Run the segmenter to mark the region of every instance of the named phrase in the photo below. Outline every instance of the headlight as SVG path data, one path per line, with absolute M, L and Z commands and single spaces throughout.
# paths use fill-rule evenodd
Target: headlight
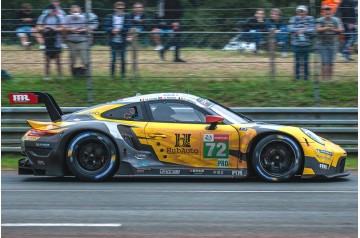
M 311 131 L 307 129 L 303 128 L 300 129 L 309 137 L 313 140 L 317 142 L 322 145 L 324 145 L 324 143 L 322 139 L 314 133 Z

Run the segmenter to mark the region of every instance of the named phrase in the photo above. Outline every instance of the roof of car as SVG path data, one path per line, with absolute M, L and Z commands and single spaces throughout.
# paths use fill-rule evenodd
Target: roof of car
M 136 96 L 132 97 L 124 98 L 111 102 L 112 103 L 130 103 L 147 101 L 158 100 L 174 99 L 181 100 L 185 100 L 195 102 L 200 98 L 198 97 L 190 94 L 180 93 L 156 93 L 152 94 L 148 94 L 144 95 L 137 94 Z

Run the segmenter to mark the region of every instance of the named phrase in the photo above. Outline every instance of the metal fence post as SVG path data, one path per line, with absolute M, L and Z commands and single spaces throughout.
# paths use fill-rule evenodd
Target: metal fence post
M 274 29 L 267 35 L 269 35 L 268 39 L 269 43 L 269 47 L 270 61 L 270 73 L 272 80 L 275 76 L 276 72 L 276 62 L 275 58 L 276 50 L 276 32 L 275 34 L 276 29 Z
M 319 58 L 319 52 L 317 42 L 317 35 L 315 35 L 314 44 L 313 42 L 314 48 L 313 50 L 314 54 L 314 70 L 313 68 L 314 74 L 314 106 L 318 107 L 319 105 L 320 107 L 320 93 L 319 74 L 319 63 L 320 65 Z
M 90 53 L 91 47 L 91 35 L 90 20 L 90 16 L 92 5 L 92 4 L 91 0 L 86 0 L 85 5 L 86 12 L 87 28 L 87 59 L 88 59 L 86 71 L 87 79 L 87 102 L 88 104 L 92 104 L 93 100 L 93 86 L 91 74 L 91 51 Z
M 132 56 L 132 67 L 134 78 L 136 82 L 137 90 L 139 93 L 138 80 L 139 76 L 138 69 L 138 33 L 137 29 L 130 29 L 131 48 Z

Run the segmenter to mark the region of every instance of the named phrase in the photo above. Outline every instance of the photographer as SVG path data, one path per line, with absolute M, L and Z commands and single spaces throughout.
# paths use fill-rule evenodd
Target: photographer
M 37 22 L 37 30 L 40 31 L 44 38 L 46 50 L 45 48 L 45 62 L 46 60 L 45 69 L 45 75 L 44 80 L 50 80 L 50 63 L 51 59 L 56 60 L 57 69 L 59 78 L 61 75 L 61 64 L 60 60 L 62 39 L 61 41 L 61 33 L 65 27 L 63 25 L 64 21 L 63 17 L 56 15 L 56 8 L 53 4 L 49 4 L 46 8 L 49 12 L 40 16 Z

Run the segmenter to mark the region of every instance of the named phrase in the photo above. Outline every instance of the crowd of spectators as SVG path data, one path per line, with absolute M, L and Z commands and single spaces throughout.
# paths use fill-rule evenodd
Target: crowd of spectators
M 357 40 L 356 34 L 357 30 L 357 0 L 343 0 L 338 9 L 339 18 L 335 17 L 329 6 L 324 6 L 322 10 L 323 16 L 317 19 L 310 15 L 307 7 L 303 5 L 297 6 L 295 15 L 288 21 L 282 18 L 281 10 L 277 8 L 271 9 L 269 18 L 267 18 L 265 9 L 256 9 L 254 16 L 247 19 L 242 26 L 242 40 L 254 43 L 256 52 L 266 46 L 269 32 L 275 34 L 277 50 L 281 52 L 281 57 L 287 57 L 287 52 L 290 45 L 294 53 L 294 80 L 309 80 L 309 54 L 313 45 L 313 38 L 317 32 L 317 44 L 322 60 L 322 75 L 324 80 L 331 80 L 334 58 L 339 47 L 338 35 L 345 31 L 344 42 L 340 51 L 344 59 L 348 61 L 353 60 L 350 56 L 350 48 Z M 58 75 L 62 75 L 61 62 L 61 53 L 63 48 L 69 48 L 70 56 L 70 71 L 72 75 L 84 74 L 89 66 L 88 49 L 92 42 L 92 32 L 97 29 L 99 24 L 98 18 L 93 12 L 88 15 L 82 13 L 81 7 L 77 5 L 72 5 L 68 16 L 62 8 L 59 0 L 51 0 L 38 19 L 32 11 L 32 5 L 24 3 L 21 10 L 17 13 L 16 17 L 19 21 L 16 31 L 22 45 L 28 49 L 30 45 L 29 36 L 33 36 L 45 53 L 45 79 L 50 79 L 50 60 L 56 60 Z M 157 0 L 156 16 L 147 13 L 142 2 L 135 2 L 130 13 L 126 12 L 125 2 L 114 2 L 113 7 L 113 13 L 107 14 L 102 23 L 102 28 L 107 34 L 111 54 L 110 69 L 111 76 L 116 77 L 116 61 L 120 62 L 120 77 L 126 77 L 126 47 L 131 44 L 135 35 L 141 35 L 144 31 L 151 32 L 149 39 L 153 41 L 161 59 L 165 60 L 166 53 L 169 49 L 174 51 L 173 61 L 182 63 L 187 62 L 180 57 L 180 35 L 184 10 L 180 0 Z M 77 58 L 81 59 L 82 67 L 76 67 Z

